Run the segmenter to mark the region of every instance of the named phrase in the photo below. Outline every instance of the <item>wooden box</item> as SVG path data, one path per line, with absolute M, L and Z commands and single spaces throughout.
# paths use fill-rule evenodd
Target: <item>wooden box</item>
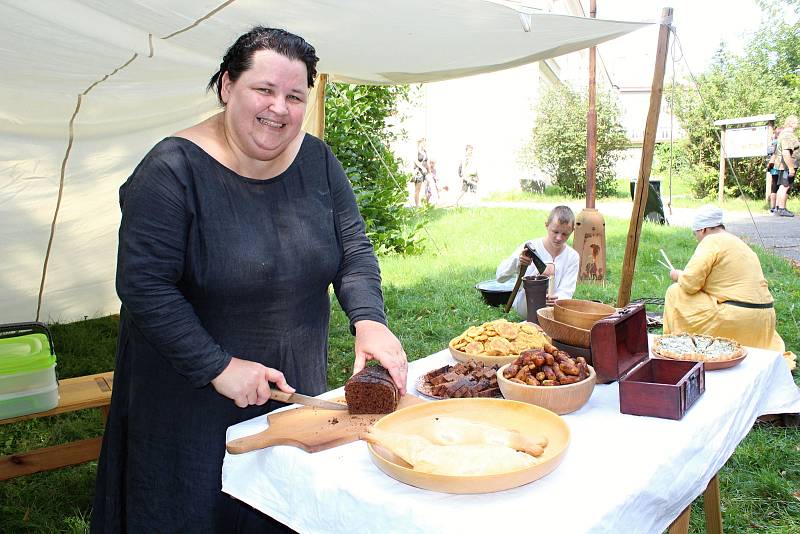
M 628 414 L 649 416 L 679 420 L 705 391 L 704 367 L 702 362 L 650 359 L 645 310 L 644 304 L 632 304 L 595 324 L 591 332 L 591 344 L 592 360 L 599 384 L 619 380 L 620 412 Z

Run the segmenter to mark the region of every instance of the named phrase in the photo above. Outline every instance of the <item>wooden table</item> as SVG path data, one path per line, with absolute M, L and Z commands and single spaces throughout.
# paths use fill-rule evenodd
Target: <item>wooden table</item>
M 81 463 L 99 458 L 102 436 L 0 457 L 0 481 L 33 473 Z M 59 380 L 59 406 L 48 411 L 0 420 L 0 424 L 8 424 L 20 421 L 56 415 L 84 409 L 101 408 L 105 420 L 107 416 L 112 393 L 113 371 L 97 374 Z

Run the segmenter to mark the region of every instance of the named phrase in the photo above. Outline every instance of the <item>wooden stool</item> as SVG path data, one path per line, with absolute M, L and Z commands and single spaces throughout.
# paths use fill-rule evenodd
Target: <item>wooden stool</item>
M 718 475 L 716 473 L 709 483 L 704 493 L 704 510 L 706 521 L 706 532 L 710 534 L 723 534 Z M 669 534 L 685 534 L 688 532 L 691 508 L 691 504 L 673 521 L 668 530 Z
M 99 458 L 102 436 L 0 457 L 0 481 L 20 476 L 85 462 Z M 49 411 L 0 420 L 0 424 L 8 424 L 20 421 L 50 416 L 90 408 L 100 408 L 106 420 L 112 395 L 113 372 L 97 374 L 59 380 L 59 406 Z

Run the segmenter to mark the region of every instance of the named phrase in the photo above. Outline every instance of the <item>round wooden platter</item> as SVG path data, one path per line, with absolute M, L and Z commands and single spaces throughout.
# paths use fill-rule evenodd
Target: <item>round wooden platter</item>
M 408 407 L 382 417 L 374 426 L 387 431 L 411 433 L 425 421 L 433 417 L 446 416 L 456 417 L 518 431 L 530 437 L 544 436 L 550 441 L 535 465 L 522 469 L 499 474 L 480 476 L 454 476 L 423 473 L 413 470 L 411 466 L 388 450 L 376 445 L 368 444 L 371 459 L 380 469 L 396 480 L 419 488 L 446 493 L 469 494 L 496 492 L 524 485 L 545 476 L 557 468 L 566 453 L 570 439 L 570 431 L 565 421 L 561 417 L 546 409 L 526 403 L 501 399 L 472 398 L 468 399 L 450 399 Z
M 426 375 L 420 375 L 415 382 L 415 390 L 425 397 L 434 400 L 446 400 L 450 397 L 438 396 L 433 394 L 431 390 L 431 386 L 425 382 Z M 500 393 L 498 388 L 498 395 L 492 398 L 502 398 L 502 394 Z
M 704 369 L 710 371 L 724 369 L 734 367 L 743 361 L 748 354 L 746 349 L 743 349 L 742 355 L 736 358 L 724 360 L 719 360 L 709 361 L 701 359 L 686 359 L 670 358 L 662 355 L 656 352 L 652 352 L 652 354 L 655 358 L 676 361 L 699 361 L 704 363 Z

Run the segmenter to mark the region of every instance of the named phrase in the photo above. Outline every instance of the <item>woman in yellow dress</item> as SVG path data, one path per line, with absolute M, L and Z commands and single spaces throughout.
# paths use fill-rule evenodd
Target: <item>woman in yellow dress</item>
M 708 205 L 701 208 L 693 222 L 692 229 L 699 244 L 684 270 L 673 269 L 669 274 L 674 283 L 666 291 L 664 319 L 664 333 L 697 333 L 734 339 L 743 345 L 783 352 L 785 348 L 783 340 L 776 331 L 776 316 L 773 305 L 773 299 L 762 271 L 758 257 L 742 240 L 725 230 L 722 209 Z

